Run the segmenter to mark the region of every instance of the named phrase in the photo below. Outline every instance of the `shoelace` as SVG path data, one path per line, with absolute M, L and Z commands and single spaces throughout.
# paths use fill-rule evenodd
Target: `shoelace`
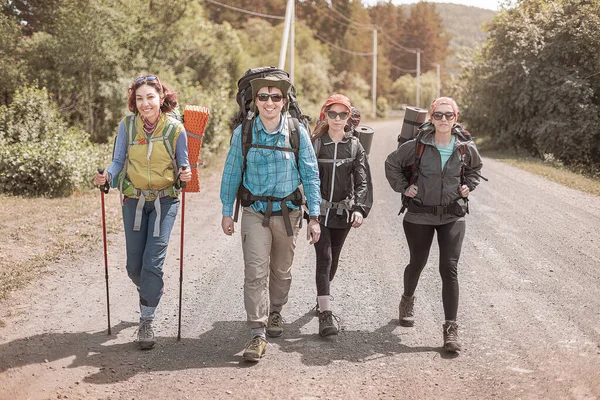
M 281 326 L 283 323 L 283 319 L 280 313 L 274 313 L 271 322 L 272 320 L 272 325 L 279 326 Z
M 331 325 L 334 325 L 334 320 L 338 330 L 339 332 L 341 329 L 341 318 L 337 316 L 331 312 L 330 312 L 325 315 L 321 317 L 329 323 L 329 321 L 327 320 L 331 319 Z
M 453 325 L 448 325 L 446 328 L 447 341 L 456 341 L 458 340 L 458 336 L 457 327 Z
M 407 300 L 403 302 L 401 300 L 402 309 L 402 313 L 407 316 L 413 316 L 414 314 L 413 308 L 414 306 L 414 296 L 411 300 Z
M 259 337 L 255 337 L 249 342 L 248 343 L 246 347 L 250 350 L 258 350 L 260 347 L 261 342 L 261 338 Z
M 142 322 L 134 332 L 133 335 L 134 336 L 138 334 L 139 331 L 141 337 L 147 337 L 149 336 L 149 332 L 153 333 L 152 327 L 151 324 L 151 320 L 143 320 Z

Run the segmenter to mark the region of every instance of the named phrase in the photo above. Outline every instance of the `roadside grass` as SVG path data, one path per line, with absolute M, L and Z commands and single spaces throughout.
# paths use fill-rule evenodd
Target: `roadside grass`
M 574 168 L 566 167 L 553 159 L 545 160 L 535 158 L 521 152 L 494 149 L 490 148 L 485 138 L 477 138 L 475 141 L 482 155 L 512 165 L 529 172 L 544 177 L 549 180 L 556 182 L 565 186 L 598 196 L 600 196 L 600 173 L 593 177 L 586 176 Z
M 0 241 L 0 300 L 6 299 L 10 292 L 22 288 L 35 278 L 49 272 L 48 266 L 61 260 L 69 260 L 76 259 L 86 252 L 103 246 L 100 198 L 98 189 L 84 192 L 78 192 L 66 198 L 51 199 L 47 198 L 35 198 L 0 195 Z M 122 232 L 122 222 L 118 191 L 114 188 L 105 198 L 107 234 Z M 209 175 L 222 171 L 225 157 L 217 155 L 205 158 L 205 166 L 199 171 L 201 183 L 206 181 Z M 0 318 L 0 329 L 4 324 Z
M 76 193 L 66 198 L 57 199 L 16 197 L 0 195 L 0 237 L 5 238 L 0 245 L 0 299 L 6 298 L 7 294 L 13 290 L 21 288 L 38 275 L 45 273 L 48 265 L 63 258 L 76 256 L 102 242 L 102 233 L 98 190 Z M 120 224 L 118 209 L 106 207 L 107 233 L 116 232 Z

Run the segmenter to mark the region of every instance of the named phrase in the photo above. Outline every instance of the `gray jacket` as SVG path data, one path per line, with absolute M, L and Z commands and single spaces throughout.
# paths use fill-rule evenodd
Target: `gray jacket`
M 421 128 L 423 135 L 406 142 L 388 156 L 385 163 L 385 173 L 391 188 L 397 192 L 403 193 L 409 185 L 407 174 L 415 162 L 417 149 L 416 142 L 420 137 L 420 142 L 425 145 L 417 173 L 418 177 L 417 181 L 418 193 L 411 202 L 416 205 L 426 206 L 448 206 L 455 202 L 454 206 L 459 205 L 463 215 L 466 210 L 466 201 L 460 197 L 458 190 L 461 184 L 461 159 L 465 159 L 464 182 L 472 192 L 480 182 L 478 174 L 483 165 L 476 147 L 469 134 L 457 123 L 452 128 L 452 134 L 456 137 L 454 149 L 443 170 L 441 166 L 441 156 L 434 142 L 435 127 L 430 123 L 425 123 Z M 404 220 L 411 223 L 433 225 L 440 225 L 465 218 L 451 212 L 425 213 L 411 212 L 410 206 Z M 466 144 L 466 153 L 462 155 L 459 148 Z

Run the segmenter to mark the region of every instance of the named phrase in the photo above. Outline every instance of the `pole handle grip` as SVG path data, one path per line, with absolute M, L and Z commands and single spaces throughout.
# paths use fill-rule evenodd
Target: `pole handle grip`
M 100 191 L 107 193 L 109 192 L 110 186 L 108 182 L 103 183 L 105 184 L 99 186 Z M 97 168 L 97 172 L 102 175 L 104 172 L 104 168 Z
M 185 189 L 187 185 L 187 182 L 181 181 L 180 182 L 180 187 L 183 189 Z M 185 164 L 181 166 L 182 171 L 186 171 L 188 167 L 189 166 Z

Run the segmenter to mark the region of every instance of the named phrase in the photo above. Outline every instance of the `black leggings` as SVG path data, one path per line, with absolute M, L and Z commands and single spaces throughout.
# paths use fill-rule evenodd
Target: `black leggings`
M 330 295 L 330 281 L 332 281 L 338 268 L 338 263 L 342 247 L 351 227 L 341 229 L 329 228 L 321 224 L 321 234 L 318 242 L 314 245 L 316 253 L 316 283 L 318 296 Z
M 410 261 L 404 272 L 404 295 L 413 296 L 417 286 L 420 275 L 427 262 L 435 230 L 437 235 L 439 249 L 439 270 L 442 280 L 442 296 L 445 318 L 447 320 L 455 320 L 457 315 L 459 292 L 459 288 L 457 276 L 457 265 L 460 255 L 466 227 L 464 220 L 441 225 L 423 225 L 402 221 L 410 252 Z

